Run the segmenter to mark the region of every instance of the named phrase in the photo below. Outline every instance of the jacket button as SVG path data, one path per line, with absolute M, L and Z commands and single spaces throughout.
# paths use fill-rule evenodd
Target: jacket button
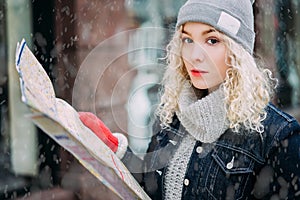
M 203 149 L 203 147 L 199 146 L 196 148 L 196 152 L 199 154 L 202 153 Z
M 161 176 L 162 175 L 162 171 L 156 170 L 157 173 Z
M 189 180 L 188 179 L 184 179 L 184 185 L 187 186 L 189 185 Z
M 169 142 L 175 146 L 177 143 L 177 142 L 173 140 L 169 140 Z
M 234 155 L 232 159 L 228 164 L 227 162 L 226 168 L 228 169 L 232 169 L 233 168 L 234 160 Z

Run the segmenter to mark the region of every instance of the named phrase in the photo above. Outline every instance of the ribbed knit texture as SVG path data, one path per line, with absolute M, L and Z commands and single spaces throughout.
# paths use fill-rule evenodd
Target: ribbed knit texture
M 190 157 L 193 151 L 196 141 L 194 137 L 189 134 L 186 134 L 179 145 L 179 146 L 177 150 L 171 160 L 166 172 L 165 177 L 164 183 L 165 191 L 165 199 L 172 200 L 180 200 L 181 198 L 184 177 Z
M 228 123 L 226 119 L 226 113 L 224 101 L 224 93 L 222 87 L 203 98 L 199 100 L 192 87 L 187 81 L 183 87 L 179 100 L 179 110 L 177 113 L 182 125 L 185 127 L 189 134 L 185 135 L 176 151 L 170 161 L 165 176 L 164 185 L 165 199 L 169 199 L 174 200 L 181 199 L 184 178 L 193 149 L 197 140 L 199 140 L 204 143 L 211 143 L 217 140 L 225 131 L 228 127 Z
M 255 41 L 254 22 L 253 8 L 252 6 L 253 0 L 188 0 L 180 9 L 178 15 L 176 27 L 178 28 L 187 22 L 201 22 L 210 25 L 214 27 L 218 30 L 224 33 L 238 43 L 239 43 L 251 54 L 253 53 L 254 41 Z
M 226 112 L 224 100 L 224 92 L 222 87 L 219 88 L 203 98 L 197 100 L 197 97 L 189 83 L 186 83 L 184 86 L 179 98 L 179 110 L 177 113 L 177 115 L 182 124 L 186 129 L 195 139 L 200 141 L 204 143 L 211 143 L 217 140 L 224 132 L 228 127 L 228 122 L 226 116 Z

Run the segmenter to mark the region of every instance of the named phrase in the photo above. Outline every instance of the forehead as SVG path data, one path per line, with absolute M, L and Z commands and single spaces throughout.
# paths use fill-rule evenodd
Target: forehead
M 182 32 L 187 30 L 201 32 L 201 31 L 212 30 L 217 31 L 214 27 L 204 23 L 198 22 L 188 22 L 182 25 Z

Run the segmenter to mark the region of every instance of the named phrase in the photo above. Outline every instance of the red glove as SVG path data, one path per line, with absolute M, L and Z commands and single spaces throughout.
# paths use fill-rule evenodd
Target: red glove
M 115 137 L 109 129 L 97 116 L 90 112 L 77 112 L 79 113 L 79 117 L 83 124 L 93 131 L 113 152 L 116 152 L 118 149 L 119 142 L 117 137 Z

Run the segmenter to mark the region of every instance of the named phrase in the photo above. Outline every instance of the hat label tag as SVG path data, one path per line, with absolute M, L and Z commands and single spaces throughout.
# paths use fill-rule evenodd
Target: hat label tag
M 241 24 L 239 20 L 227 13 L 222 11 L 221 13 L 217 24 L 221 27 L 229 31 L 233 34 L 236 35 L 238 32 L 240 28 Z

